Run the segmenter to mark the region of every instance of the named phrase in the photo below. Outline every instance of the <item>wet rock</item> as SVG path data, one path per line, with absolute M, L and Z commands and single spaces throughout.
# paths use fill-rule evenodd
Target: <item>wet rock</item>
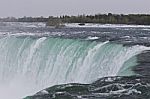
M 86 24 L 84 23 L 80 23 L 77 25 L 83 26 Z
M 150 98 L 150 78 L 148 77 L 138 76 L 124 77 L 120 77 L 116 76 L 118 77 L 108 77 L 102 78 L 90 84 L 78 84 L 74 83 L 70 84 L 57 85 L 43 90 L 35 94 L 36 95 L 26 97 L 25 99 L 80 99 L 84 98 L 93 99 L 130 99 L 146 99 Z

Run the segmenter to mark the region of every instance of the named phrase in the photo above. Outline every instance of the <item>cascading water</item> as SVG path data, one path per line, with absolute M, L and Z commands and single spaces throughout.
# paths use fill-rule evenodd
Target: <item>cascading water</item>
M 119 72 L 124 63 L 134 56 L 140 53 L 145 50 L 149 49 L 148 47 L 140 46 L 124 47 L 120 44 L 115 44 L 108 42 L 100 42 L 80 40 L 55 38 L 49 38 L 43 37 L 39 38 L 23 37 L 19 37 L 11 36 L 9 37 L 5 37 L 0 39 L 0 92 L 0 98 L 7 99 L 19 99 L 26 96 L 34 93 L 44 88 L 54 85 L 66 83 L 89 83 L 94 81 L 99 78 L 109 76 L 116 76 Z

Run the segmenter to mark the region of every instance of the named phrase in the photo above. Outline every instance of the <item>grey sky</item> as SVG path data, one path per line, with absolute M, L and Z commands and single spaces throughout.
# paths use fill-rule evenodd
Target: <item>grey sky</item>
M 48 16 L 53 15 L 57 16 L 66 14 L 69 15 L 88 14 L 106 13 L 110 12 L 115 13 L 121 13 L 125 14 L 132 13 L 145 13 L 150 14 L 150 0 L 0 0 L 0 17 L 15 16 L 15 17 L 30 16 Z

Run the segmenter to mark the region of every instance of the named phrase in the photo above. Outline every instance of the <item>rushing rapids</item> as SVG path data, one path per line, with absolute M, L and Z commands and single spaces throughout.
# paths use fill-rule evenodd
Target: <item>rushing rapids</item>
M 95 31 L 89 28 L 79 28 L 51 29 L 45 27 L 41 24 L 15 23 L 5 23 L 5 25 L 0 26 L 1 37 L 0 40 L 0 98 L 7 99 L 19 99 L 35 93 L 45 88 L 55 85 L 73 83 L 78 83 L 87 84 L 92 83 L 100 78 L 112 76 L 129 76 L 137 74 L 131 69 L 138 64 L 136 56 L 145 51 L 150 50 L 150 48 L 143 45 L 142 44 L 148 40 L 147 38 L 140 38 L 138 34 L 136 40 L 129 32 L 129 36 L 125 35 L 126 29 L 122 30 L 118 30 L 119 26 L 115 30 L 109 27 L 108 30 L 113 31 L 114 35 L 110 34 L 109 33 L 110 37 L 104 35 L 104 34 L 108 35 L 108 32 L 105 32 L 106 28 L 101 28 L 102 32 L 98 34 L 99 28 L 94 28 Z M 123 37 L 115 32 L 119 32 L 121 31 L 125 31 L 125 33 L 122 33 Z M 125 27 L 132 31 L 136 31 L 133 28 Z M 123 46 L 129 43 L 130 46 Z M 51 31 L 48 34 L 47 31 Z M 136 45 L 140 43 L 141 45 Z M 41 33 L 43 30 L 43 34 Z

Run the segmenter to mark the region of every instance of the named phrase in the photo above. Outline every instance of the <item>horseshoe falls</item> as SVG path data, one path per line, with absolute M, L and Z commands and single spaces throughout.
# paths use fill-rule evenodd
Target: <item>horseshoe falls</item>
M 23 37 L 11 36 L 8 36 L 0 38 L 0 99 L 19 99 L 24 97 L 28 95 L 31 95 L 38 91 L 50 86 L 61 84 L 72 83 L 90 83 L 98 79 L 103 77 L 123 75 L 132 75 L 135 73 L 131 71 L 131 67 L 136 65 L 136 55 L 140 54 L 142 51 L 149 50 L 149 47 L 142 46 L 138 45 L 130 46 L 123 46 L 123 44 L 112 43 L 108 41 L 102 42 L 92 41 L 77 39 L 69 39 L 61 38 L 45 37 L 33 38 L 29 36 Z M 131 58 L 134 61 L 130 61 Z

